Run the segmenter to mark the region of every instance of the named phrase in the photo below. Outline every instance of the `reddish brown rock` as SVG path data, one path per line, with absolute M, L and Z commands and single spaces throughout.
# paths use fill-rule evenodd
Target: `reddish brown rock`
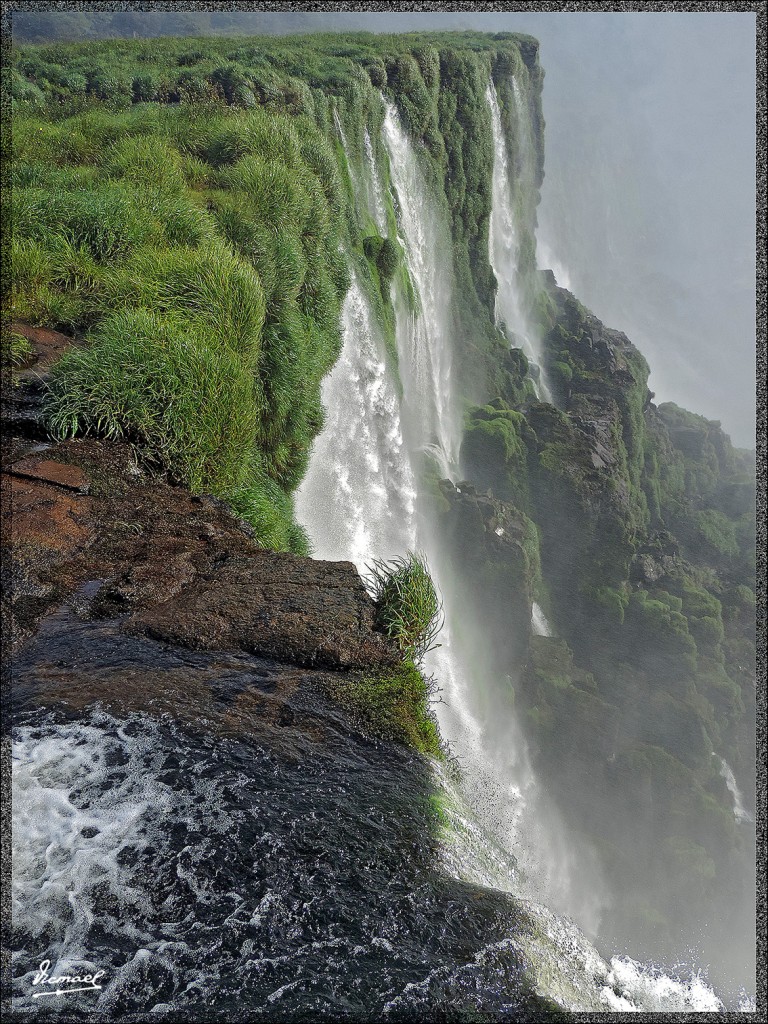
M 89 499 L 73 495 L 59 488 L 39 480 L 27 479 L 10 474 L 3 474 L 3 491 L 4 507 L 11 507 L 12 513 L 9 519 L 8 538 L 12 546 L 36 547 L 45 552 L 71 553 L 88 545 L 95 537 L 95 525 L 91 519 L 92 506 Z
M 9 471 L 13 476 L 23 477 L 52 484 L 81 493 L 87 493 L 90 488 L 90 481 L 87 475 L 77 466 L 56 462 L 50 459 L 35 460 L 31 459 L 22 459 L 12 464 Z
M 119 619 L 124 633 L 143 635 L 192 650 L 246 652 L 296 666 L 341 670 L 393 664 L 400 655 L 374 626 L 374 607 L 353 564 L 325 562 L 262 550 L 250 537 L 250 528 L 235 518 L 223 502 L 195 495 L 137 471 L 129 446 L 87 439 L 50 445 L 42 458 L 28 457 L 14 463 L 2 479 L 14 516 L 5 540 L 10 549 L 12 638 L 19 642 L 33 634 L 41 616 L 92 581 L 87 598 L 76 599 L 81 613 L 93 619 Z M 90 484 L 89 496 L 79 492 Z
M 13 322 L 10 327 L 11 332 L 24 336 L 30 343 L 32 352 L 26 362 L 25 366 L 34 366 L 38 371 L 47 370 L 71 347 L 77 343 L 71 336 L 52 330 L 41 327 L 36 327 L 20 322 Z

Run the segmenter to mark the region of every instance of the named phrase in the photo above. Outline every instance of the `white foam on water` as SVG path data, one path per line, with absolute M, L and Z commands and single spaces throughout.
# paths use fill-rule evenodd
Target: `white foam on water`
M 24 938 L 13 954 L 14 980 L 31 993 L 33 976 L 44 959 L 51 960 L 50 976 L 92 973 L 109 965 L 93 963 L 92 929 L 119 930 L 120 937 L 136 949 L 123 966 L 106 972 L 101 991 L 67 995 L 67 1000 L 80 999 L 89 1007 L 108 1010 L 113 994 L 148 951 L 143 946 L 153 938 L 140 928 L 136 911 L 146 903 L 147 893 L 126 864 L 148 856 L 149 849 L 160 842 L 170 814 L 178 805 L 180 797 L 156 777 L 151 741 L 104 716 L 105 727 L 81 722 L 19 729 L 13 745 L 12 917 L 15 933 Z M 18 1000 L 19 1005 L 37 1005 L 31 994 Z
M 32 729 L 21 729 L 13 751 L 13 875 L 12 902 L 14 923 L 34 938 L 50 934 L 67 950 L 80 950 L 95 916 L 96 901 L 107 898 L 117 906 L 129 907 L 143 901 L 143 892 L 127 884 L 118 861 L 121 853 L 145 849 L 173 802 L 173 794 L 145 773 L 127 772 L 120 784 L 111 784 L 97 803 L 81 804 L 80 795 L 101 785 L 106 777 L 108 759 L 123 748 L 122 740 L 105 735 L 102 730 L 85 724 L 61 725 L 56 732 L 37 739 Z
M 725 1011 L 724 1005 L 700 974 L 694 973 L 686 980 L 671 975 L 653 966 L 644 965 L 627 957 L 613 957 L 610 962 L 610 967 L 601 996 L 609 1010 L 633 1012 L 674 1012 L 721 1013 Z

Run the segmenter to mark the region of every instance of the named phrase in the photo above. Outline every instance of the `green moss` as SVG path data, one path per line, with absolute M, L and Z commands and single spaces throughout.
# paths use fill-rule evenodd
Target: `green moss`
M 375 737 L 403 743 L 428 756 L 443 759 L 446 755 L 440 739 L 436 721 L 429 707 L 430 693 L 429 685 L 412 662 L 405 662 L 376 674 L 354 674 L 328 678 L 325 685 L 331 695 L 349 712 L 354 716 L 363 731 Z

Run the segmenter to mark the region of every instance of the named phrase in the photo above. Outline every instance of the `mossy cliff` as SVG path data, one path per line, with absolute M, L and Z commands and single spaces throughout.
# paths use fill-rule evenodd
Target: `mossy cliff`
M 131 41 L 21 48 L 11 78 L 13 105 L 13 229 L 8 309 L 17 322 L 65 330 L 79 342 L 53 369 L 41 433 L 129 440 L 139 452 L 143 469 L 226 501 L 266 548 L 306 552 L 306 539 L 293 519 L 292 500 L 323 418 L 319 384 L 340 353 L 342 305 L 353 274 L 375 310 L 397 378 L 394 296 L 416 303 L 401 250 L 382 123 L 391 102 L 417 149 L 431 198 L 450 230 L 453 307 L 450 312 L 466 419 L 461 456 L 467 484 L 434 483 L 434 504 L 455 569 L 487 630 L 488 647 L 532 742 L 536 763 L 572 825 L 594 843 L 616 902 L 608 928 L 673 950 L 704 907 L 727 915 L 733 865 L 749 854 L 714 753 L 726 756 L 744 788 L 753 776 L 755 702 L 754 457 L 733 448 L 720 426 L 670 404 L 654 405 L 645 360 L 624 335 L 608 328 L 535 264 L 535 213 L 543 171 L 542 80 L 537 43 L 527 36 L 458 34 Z M 519 243 L 518 268 L 528 318 L 541 338 L 554 404 L 535 401 L 529 362 L 494 323 L 495 280 L 488 258 L 494 151 L 487 89 L 494 81 L 512 174 Z M 364 674 L 354 697 L 355 713 L 370 722 L 377 684 Z M 531 636 L 530 611 L 534 598 L 547 612 L 554 637 Z M 413 676 L 407 668 L 387 680 L 394 705 L 413 692 Z M 434 746 L 419 709 L 398 734 Z M 13 358 L 24 358 L 19 333 L 7 348 Z M 13 398 L 23 420 L 27 381 Z
M 749 847 L 713 753 L 726 754 L 754 810 L 755 638 L 754 455 L 734 449 L 719 425 L 667 403 L 657 407 L 647 387 L 648 365 L 624 334 L 607 328 L 547 274 L 542 275 L 546 369 L 555 386 L 557 406 L 528 401 L 521 404 L 508 390 L 469 414 L 463 450 L 466 476 L 501 500 L 505 515 L 535 522 L 540 560 L 501 556 L 497 540 L 486 525 L 478 556 L 463 564 L 478 604 L 492 622 L 498 608 L 483 596 L 502 577 L 509 592 L 532 592 L 547 611 L 555 637 L 529 636 L 525 655 L 514 662 L 504 661 L 509 645 L 503 645 L 499 671 L 510 673 L 536 758 L 573 826 L 596 843 L 613 891 L 629 894 L 611 914 L 610 924 L 621 936 L 645 937 L 649 949 L 675 946 L 681 927 L 699 924 L 707 903 L 727 918 L 735 863 L 748 871 Z M 447 531 L 458 515 L 457 499 L 452 496 Z M 455 550 L 460 561 L 470 541 L 463 535 Z

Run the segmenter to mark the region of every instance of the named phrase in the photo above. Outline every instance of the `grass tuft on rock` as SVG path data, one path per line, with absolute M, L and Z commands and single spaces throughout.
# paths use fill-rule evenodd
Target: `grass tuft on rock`
M 405 557 L 388 561 L 376 560 L 369 566 L 365 583 L 376 604 L 376 624 L 388 637 L 396 642 L 404 657 L 420 664 L 428 652 L 439 645 L 435 642 L 443 623 L 442 605 L 423 555 L 409 552 Z

